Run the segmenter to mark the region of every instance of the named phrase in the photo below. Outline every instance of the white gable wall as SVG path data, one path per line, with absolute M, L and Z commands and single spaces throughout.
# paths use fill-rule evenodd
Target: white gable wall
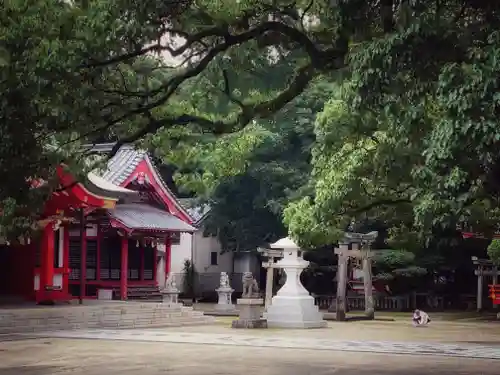
M 198 292 L 213 291 L 218 285 L 221 272 L 233 273 L 233 254 L 228 252 L 221 255 L 221 247 L 219 242 L 216 237 L 204 237 L 203 233 L 203 229 L 200 229 L 193 234 L 187 233 L 182 233 L 180 239 L 180 243 L 171 245 L 171 271 L 175 276 L 176 282 L 178 287 L 182 292 L 183 288 L 184 262 L 187 259 L 191 260 L 199 276 L 199 288 Z M 217 253 L 217 264 L 211 264 L 212 258 L 211 252 Z
M 193 234 L 194 238 L 193 247 L 194 245 L 195 268 L 200 273 L 214 273 L 227 272 L 231 274 L 233 266 L 232 262 L 233 260 L 232 254 L 228 252 L 221 255 L 221 247 L 219 242 L 216 237 L 209 236 L 204 238 L 203 234 L 203 230 L 201 229 Z M 211 264 L 211 253 L 213 252 L 217 253 L 217 264 Z
M 186 259 L 191 260 L 192 248 L 192 235 L 189 233 L 180 233 L 180 239 L 179 244 L 171 244 L 170 263 L 170 271 L 175 277 L 176 283 L 179 290 L 183 291 L 184 287 L 183 283 L 184 267 L 184 263 Z

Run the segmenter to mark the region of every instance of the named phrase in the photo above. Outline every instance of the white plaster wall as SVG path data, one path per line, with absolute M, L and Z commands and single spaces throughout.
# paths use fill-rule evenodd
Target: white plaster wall
M 234 272 L 237 273 L 251 272 L 255 275 L 257 275 L 260 269 L 260 267 L 257 256 L 251 253 L 242 253 L 235 257 L 235 261 Z
M 202 228 L 193 234 L 194 238 L 193 247 L 194 245 L 194 262 L 197 272 L 202 273 L 217 273 L 224 272 L 233 273 L 233 257 L 232 253 L 228 252 L 221 254 L 221 246 L 217 238 L 212 236 L 204 237 Z M 211 252 L 215 252 L 218 254 L 217 265 L 211 265 Z
M 180 238 L 180 243 L 171 245 L 171 255 L 170 272 L 175 273 L 182 273 L 184 268 L 184 263 L 186 259 L 191 260 L 192 236 L 190 233 L 181 233 Z
M 192 234 L 186 233 L 182 233 L 180 239 L 180 243 L 171 247 L 171 272 L 175 277 L 178 288 L 182 291 L 183 287 L 184 263 L 186 259 L 191 260 L 199 276 L 198 282 L 202 283 L 201 289 L 211 290 L 216 288 L 218 284 L 219 276 L 222 271 L 230 273 L 233 271 L 233 255 L 229 253 L 220 254 L 221 250 L 221 246 L 216 237 L 203 237 L 203 229 L 199 229 L 198 231 Z M 218 260 L 217 265 L 211 265 L 211 252 L 217 252 L 218 256 Z
M 191 258 L 192 250 L 192 235 L 189 233 L 180 233 L 180 240 L 179 244 L 171 244 L 170 272 L 175 276 L 175 280 L 178 288 L 183 293 L 183 283 L 184 267 L 184 263 L 186 259 L 192 260 Z

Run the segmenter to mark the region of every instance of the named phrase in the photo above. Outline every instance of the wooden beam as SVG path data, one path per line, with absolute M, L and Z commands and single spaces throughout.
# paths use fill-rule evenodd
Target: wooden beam
M 374 255 L 372 251 L 370 250 L 347 250 L 343 249 L 335 248 L 334 253 L 340 256 L 346 256 L 349 258 L 362 258 L 366 257 L 370 258 Z
M 491 270 L 475 270 L 474 273 L 477 276 L 500 276 L 500 272 L 498 269 L 497 271 Z
M 268 257 L 272 257 L 279 258 L 283 257 L 283 251 L 275 249 L 259 248 L 256 250 L 264 256 Z

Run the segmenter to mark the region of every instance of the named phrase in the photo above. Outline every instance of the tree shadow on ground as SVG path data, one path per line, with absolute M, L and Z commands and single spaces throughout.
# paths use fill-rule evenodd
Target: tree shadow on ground
M 388 365 L 352 366 L 345 367 L 343 366 L 330 366 L 310 364 L 305 363 L 299 365 L 295 363 L 293 364 L 281 364 L 276 366 L 272 374 L 281 375 L 303 375 L 307 374 L 322 375 L 411 375 L 427 375 L 431 374 L 438 375 L 450 375 L 465 374 L 469 375 L 469 373 L 461 371 L 458 367 L 453 365 L 447 366 L 442 364 L 438 367 L 430 368 L 428 364 L 417 365 L 413 363 L 407 365 L 403 368 L 391 369 Z M 478 372 L 471 372 L 470 375 L 476 375 Z M 404 356 L 400 359 L 404 362 Z
M 36 365 L 27 365 L 25 366 L 17 366 L 0 368 L 0 375 L 51 375 L 63 372 L 63 366 L 58 366 Z M 29 353 L 25 354 L 29 356 Z
M 498 341 L 482 341 L 478 340 L 476 341 L 463 341 L 460 343 L 467 344 L 476 345 L 493 346 L 497 347 L 496 346 L 500 347 L 500 342 Z

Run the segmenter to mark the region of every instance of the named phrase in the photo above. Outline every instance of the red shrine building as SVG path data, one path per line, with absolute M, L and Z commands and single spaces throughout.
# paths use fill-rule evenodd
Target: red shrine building
M 60 187 L 46 203 L 43 216 L 38 222 L 40 237 L 30 240 L 25 240 L 23 244 L 0 244 L 0 297 L 8 299 L 42 302 L 67 301 L 75 298 L 130 299 L 156 296 L 170 270 L 171 248 L 170 239 L 182 232 L 194 233 L 193 220 L 169 189 L 146 153 L 126 152 L 132 147 L 124 146 L 115 157 L 111 159 L 104 173 L 90 173 L 86 182 L 75 181 L 62 165 L 57 170 Z

